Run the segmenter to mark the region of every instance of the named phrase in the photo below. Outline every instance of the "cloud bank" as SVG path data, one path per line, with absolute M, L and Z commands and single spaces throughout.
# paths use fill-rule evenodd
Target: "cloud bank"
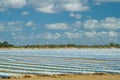
M 9 8 L 20 8 L 25 7 L 25 6 L 34 8 L 36 11 L 46 13 L 55 13 L 63 11 L 73 12 L 77 12 L 86 11 L 90 8 L 89 7 L 86 0 L 73 0 L 75 1 L 71 0 L 0 0 L 0 9 L 1 11 Z

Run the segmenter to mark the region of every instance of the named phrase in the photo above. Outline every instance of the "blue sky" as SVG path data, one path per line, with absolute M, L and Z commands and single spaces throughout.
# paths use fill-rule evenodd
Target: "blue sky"
M 99 44 L 107 44 L 111 42 L 112 42 L 120 44 L 120 0 L 0 0 L 0 41 L 7 41 L 11 43 L 16 45 L 37 44 L 86 44 L 90 45 Z

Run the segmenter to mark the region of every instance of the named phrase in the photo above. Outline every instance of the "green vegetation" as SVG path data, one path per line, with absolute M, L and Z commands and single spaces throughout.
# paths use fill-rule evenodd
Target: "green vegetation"
M 0 42 L 0 48 L 120 48 L 120 44 L 110 43 L 106 45 L 81 45 L 69 44 L 63 45 L 65 44 L 61 45 L 27 45 L 21 46 L 17 46 L 10 44 L 6 41 L 4 42 Z
M 0 42 L 0 48 L 7 48 L 14 47 L 14 45 L 10 44 L 6 41 L 4 42 Z

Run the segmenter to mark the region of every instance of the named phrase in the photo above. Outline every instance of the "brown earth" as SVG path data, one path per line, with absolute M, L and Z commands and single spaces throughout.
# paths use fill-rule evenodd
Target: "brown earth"
M 100 74 L 96 73 L 98 74 L 67 74 L 53 75 L 28 75 L 18 76 L 10 77 L 7 79 L 3 79 L 1 78 L 0 80 L 120 80 L 120 74 L 102 74 L 98 73 Z

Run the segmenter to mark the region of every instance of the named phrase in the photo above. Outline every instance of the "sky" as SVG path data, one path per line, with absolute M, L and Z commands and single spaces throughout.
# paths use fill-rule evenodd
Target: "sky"
M 7 41 L 15 45 L 25 45 L 32 44 L 30 45 L 37 44 L 70 44 L 85 45 L 83 44 L 90 45 L 102 45 L 107 44 L 113 42 L 119 44 L 120 44 L 120 0 L 0 0 L 0 42 Z

